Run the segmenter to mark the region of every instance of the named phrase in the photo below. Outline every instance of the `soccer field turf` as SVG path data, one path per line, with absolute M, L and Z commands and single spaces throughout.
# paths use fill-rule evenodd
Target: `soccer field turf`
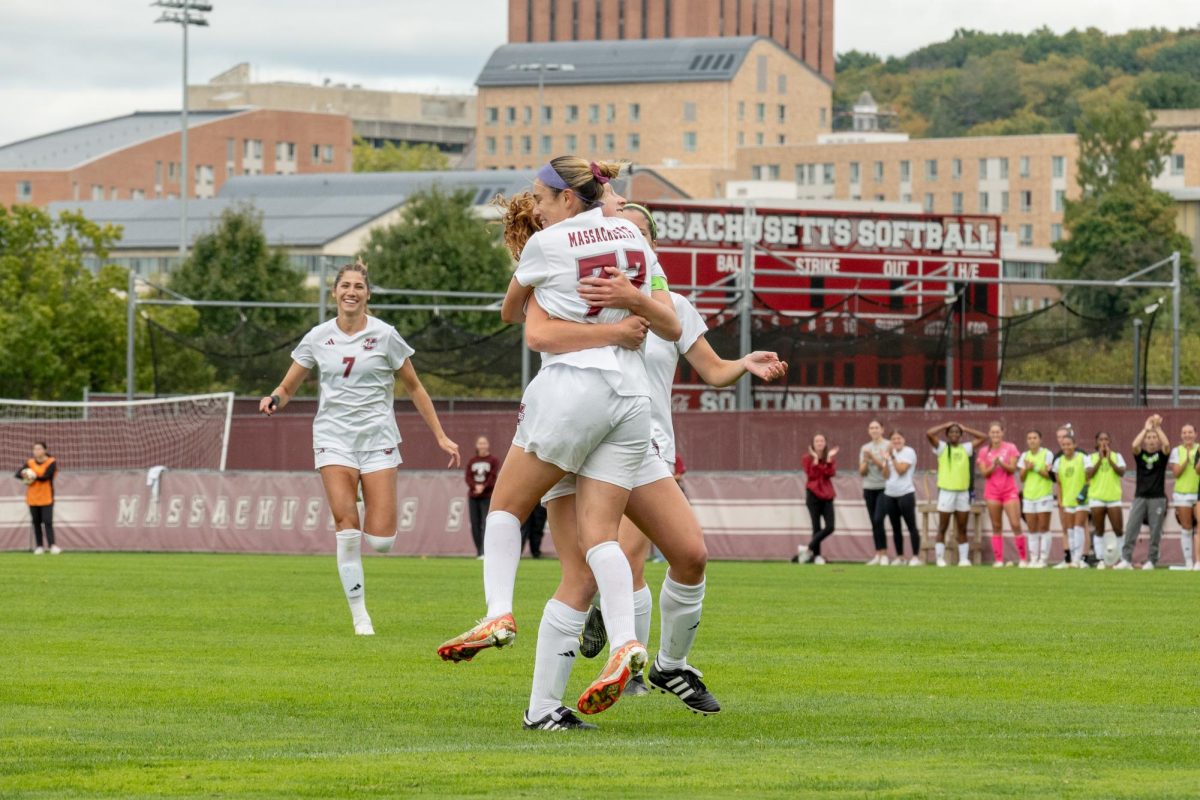
M 482 610 L 480 564 L 470 559 L 366 558 L 367 598 L 378 636 L 354 637 L 332 557 L 68 553 L 58 557 L 0 553 L 0 797 L 110 796 L 297 797 L 367 796 L 642 797 L 774 796 L 881 797 L 1195 797 L 1200 794 L 1199 576 L 1172 572 L 1136 573 L 718 563 L 710 565 L 707 605 L 693 660 L 725 708 L 719 716 L 701 719 L 664 694 L 626 699 L 594 719 L 602 730 L 580 734 L 522 731 L 540 609 L 558 580 L 555 561 L 522 562 L 516 609 L 521 634 L 515 649 L 484 652 L 472 664 L 442 664 L 433 651 L 442 640 L 465 629 Z M 579 658 L 568 693 L 568 706 L 601 665 Z M 651 564 L 648 575 L 656 596 L 663 567 Z M 657 598 L 651 652 L 658 637 Z

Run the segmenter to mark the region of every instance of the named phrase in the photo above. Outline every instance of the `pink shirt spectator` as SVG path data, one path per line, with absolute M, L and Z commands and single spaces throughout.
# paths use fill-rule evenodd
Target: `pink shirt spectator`
M 1018 500 L 1019 494 L 1014 474 L 1008 472 L 998 465 L 986 480 L 984 496 L 986 500 L 1005 502 Z M 1016 459 L 1020 455 L 1014 443 L 1003 441 L 997 449 L 992 449 L 989 444 L 983 445 L 977 455 L 976 462 L 979 468 L 990 466 L 993 461 L 1008 461 Z

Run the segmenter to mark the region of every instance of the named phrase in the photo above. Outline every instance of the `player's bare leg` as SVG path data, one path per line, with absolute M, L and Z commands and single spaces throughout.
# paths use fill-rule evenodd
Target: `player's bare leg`
M 485 526 L 483 572 L 487 614 L 474 627 L 442 644 L 437 651 L 442 660 L 457 662 L 470 660 L 481 650 L 491 647 L 504 647 L 516 640 L 517 629 L 513 613 L 513 595 L 521 551 L 520 526 L 543 496 L 565 473 L 555 465 L 541 460 L 519 446 L 511 446 L 498 476 Z
M 337 563 L 339 575 L 351 613 L 356 635 L 374 635 L 373 626 L 365 605 L 365 586 L 361 555 L 361 545 L 362 535 L 357 504 L 359 474 L 356 469 L 338 465 L 331 465 L 320 468 L 320 473 L 335 525 L 337 544 Z

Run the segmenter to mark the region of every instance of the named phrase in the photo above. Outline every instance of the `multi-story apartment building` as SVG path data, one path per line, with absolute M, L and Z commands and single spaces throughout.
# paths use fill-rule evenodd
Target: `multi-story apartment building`
M 180 116 L 178 112 L 139 112 L 124 116 L 67 129 L 0 146 L 0 206 L 21 203 L 45 206 L 56 201 L 177 198 L 181 190 L 180 147 Z M 192 170 L 188 181 L 189 197 L 205 198 L 214 196 L 228 178 L 237 175 L 345 172 L 350 170 L 351 120 L 344 115 L 251 109 L 197 112 L 189 115 L 188 160 Z
M 494 52 L 477 80 L 479 113 L 476 162 L 480 168 L 532 168 L 557 154 L 574 153 L 597 159 L 626 159 L 650 168 L 692 196 L 709 196 L 735 168 L 740 147 L 790 146 L 813 141 L 831 126 L 831 89 L 829 81 L 771 39 L 756 37 L 607 41 L 504 45 Z
M 831 81 L 834 77 L 834 0 L 509 0 L 509 43 L 535 42 L 749 36 L 764 36 L 772 39 Z

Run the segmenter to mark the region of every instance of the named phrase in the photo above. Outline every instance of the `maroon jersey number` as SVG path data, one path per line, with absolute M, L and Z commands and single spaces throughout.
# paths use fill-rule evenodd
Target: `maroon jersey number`
M 604 268 L 609 267 L 621 269 L 617 251 L 577 259 L 578 273 L 580 279 L 588 277 L 609 277 Z M 646 276 L 646 257 L 644 251 L 636 248 L 622 251 L 626 265 L 623 269 L 632 284 L 639 289 L 644 285 Z M 602 309 L 597 306 L 589 306 L 586 316 L 591 317 L 599 314 Z
M 343 373 L 343 378 L 348 378 L 354 365 L 356 358 L 351 356 L 347 356 L 342 359 L 342 363 L 346 365 L 345 369 Z

